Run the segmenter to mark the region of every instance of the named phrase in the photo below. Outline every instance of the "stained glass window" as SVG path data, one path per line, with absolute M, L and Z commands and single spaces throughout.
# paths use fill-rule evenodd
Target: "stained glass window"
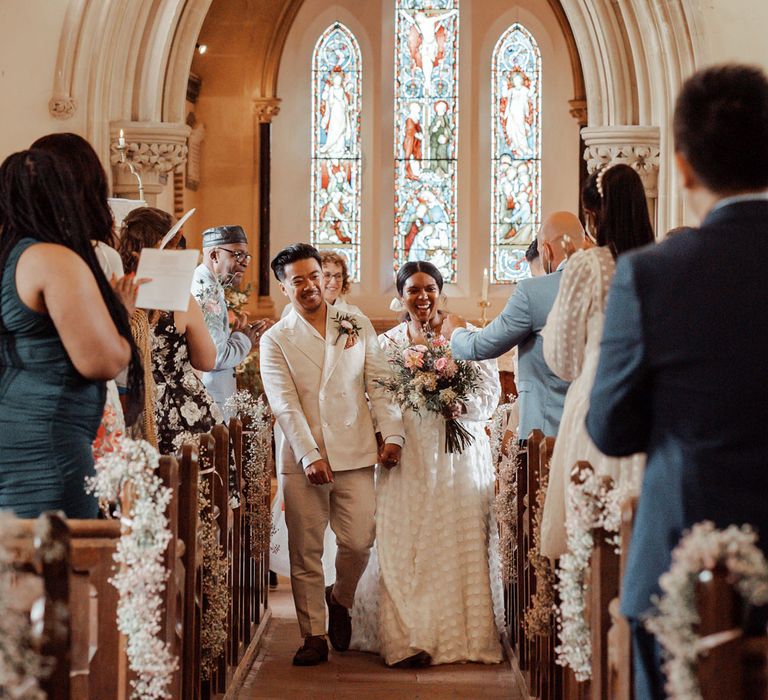
M 321 35 L 314 49 L 312 65 L 312 186 L 311 205 L 311 242 L 320 250 L 332 250 L 344 256 L 347 261 L 350 277 L 355 281 L 360 281 L 360 227 L 361 171 L 360 127 L 362 66 L 359 46 L 353 34 L 343 25 L 336 22 Z
M 441 270 L 446 282 L 455 282 L 457 269 L 456 200 L 458 117 L 458 58 L 459 0 L 396 0 L 395 83 L 395 246 L 394 265 L 397 270 L 405 261 L 429 260 Z
M 515 23 L 504 32 L 494 49 L 492 68 L 492 197 L 491 266 L 493 283 L 508 283 L 529 276 L 529 269 L 523 254 L 538 232 L 541 215 L 541 59 L 539 50 L 534 38 L 522 25 Z

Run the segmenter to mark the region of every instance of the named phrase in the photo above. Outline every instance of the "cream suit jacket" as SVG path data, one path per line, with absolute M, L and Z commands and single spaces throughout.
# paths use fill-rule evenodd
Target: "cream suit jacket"
M 375 380 L 391 377 L 391 370 L 370 321 L 366 317 L 338 311 L 328 304 L 325 339 L 294 310 L 266 332 L 260 343 L 260 367 L 265 393 L 285 439 L 278 450 L 278 464 L 282 473 L 302 473 L 301 459 L 317 449 L 334 471 L 343 471 L 371 466 L 377 462 L 378 456 L 372 409 L 376 416 L 377 426 L 383 437 L 404 436 L 405 432 L 399 406 Z M 355 346 L 345 349 L 346 336 L 338 337 L 339 317 L 343 315 L 352 315 L 361 329 Z

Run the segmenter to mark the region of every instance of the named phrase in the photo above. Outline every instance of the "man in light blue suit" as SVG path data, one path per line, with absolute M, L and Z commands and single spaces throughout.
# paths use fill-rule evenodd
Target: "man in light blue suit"
M 567 212 L 557 212 L 550 215 L 543 223 L 537 237 L 539 252 L 546 275 L 520 281 L 501 314 L 483 330 L 473 331 L 466 329 L 466 321 L 450 314 L 443 324 L 443 335 L 451 340 L 451 348 L 455 359 L 480 360 L 497 358 L 517 345 L 519 358 L 517 384 L 520 406 L 519 439 L 525 439 L 532 429 L 540 429 L 547 435 L 557 435 L 565 398 L 569 384 L 556 376 L 549 368 L 544 359 L 541 332 L 557 295 L 567 255 L 585 246 L 585 231 L 576 216 Z
M 213 399 L 227 418 L 229 413 L 224 410 L 224 402 L 237 391 L 236 367 L 246 360 L 253 347 L 257 345 L 262 334 L 272 324 L 264 320 L 249 324 L 246 319 L 238 319 L 234 328 L 230 330 L 224 287 L 239 285 L 251 259 L 248 249 L 246 234 L 240 226 L 219 226 L 205 230 L 202 237 L 203 262 L 195 271 L 191 291 L 202 308 L 206 324 L 217 349 L 216 365 L 212 371 L 203 374 L 203 383 Z

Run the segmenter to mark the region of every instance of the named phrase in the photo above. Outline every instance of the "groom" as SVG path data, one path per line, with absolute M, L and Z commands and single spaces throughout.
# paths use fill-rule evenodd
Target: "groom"
M 283 481 L 293 596 L 304 644 L 292 659 L 295 666 L 312 666 L 327 660 L 325 604 L 329 613 L 328 635 L 336 651 L 348 649 L 351 635 L 350 613 L 357 585 L 366 566 L 375 535 L 374 466 L 378 460 L 388 469 L 398 464 L 405 437 L 400 411 L 376 380 L 392 374 L 372 326 L 365 317 L 337 311 L 323 300 L 324 278 L 319 253 L 313 246 L 299 243 L 281 250 L 271 262 L 271 268 L 294 309 L 265 334 L 261 341 L 261 374 L 267 398 L 284 437 L 276 459 Z M 328 523 L 337 537 L 336 585 L 325 587 L 322 563 L 324 534 Z M 379 454 L 373 420 L 366 398 L 366 392 L 376 416 L 383 443 Z

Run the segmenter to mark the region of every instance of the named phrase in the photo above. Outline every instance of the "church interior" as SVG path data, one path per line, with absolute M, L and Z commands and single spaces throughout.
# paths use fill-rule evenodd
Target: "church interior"
M 226 225 L 243 227 L 249 259 L 237 312 L 277 322 L 290 303 L 269 263 L 280 249 L 303 242 L 343 258 L 351 279 L 346 299 L 364 312 L 378 333 L 398 325 L 396 271 L 406 262 L 430 259 L 443 276 L 441 307 L 481 329 L 500 314 L 518 285 L 532 275 L 526 253 L 548 215 L 569 211 L 586 224 L 580 192 L 592 174 L 617 164 L 628 165 L 640 176 L 653 232 L 660 242 L 672 228 L 696 225 L 675 166 L 672 120 L 676 97 L 692 73 L 731 61 L 768 70 L 768 3 L 761 0 L 127 0 L 0 0 L 0 162 L 47 134 L 69 132 L 86 138 L 102 161 L 117 222 L 142 201 L 179 219 L 194 208 L 183 229 L 187 250 L 203 250 L 203 231 Z M 152 631 L 171 670 L 158 691 L 147 658 L 139 672 L 128 627 L 117 628 L 118 591 L 110 582 L 127 520 L 46 520 L 44 537 L 30 519 L 14 529 L 0 521 L 0 595 L 19 595 L 19 577 L 28 576 L 27 588 L 67 610 L 65 635 L 50 630 L 49 609 L 37 622 L 48 629 L 44 653 L 65 660 L 35 692 L 8 697 L 89 698 L 493 698 L 559 700 L 645 700 L 633 692 L 630 631 L 616 607 L 636 502 L 624 502 L 613 530 L 595 526 L 584 566 L 582 637 L 590 643 L 586 658 L 561 646 L 551 563 L 536 551 L 553 437 L 534 430 L 525 447 L 516 447 L 509 395 L 517 393 L 516 360 L 509 354 L 500 357 L 501 410 L 489 425 L 503 566 L 503 663 L 390 669 L 369 653 L 349 652 L 314 670 L 290 666 L 299 636 L 288 577 L 270 572 L 270 518 L 276 486 L 271 424 L 255 403 L 156 466 L 163 483 L 175 489 L 169 508 L 170 546 L 160 557 L 168 577 Z M 728 640 L 695 666 L 703 691 L 679 692 L 674 698 L 768 698 L 768 641 Z M 727 634 L 738 611 L 724 574 L 718 568 L 699 592 L 698 635 Z M 242 512 L 227 498 L 227 470 L 238 470 L 244 487 Z M 0 620 L 0 698 L 10 667 L 2 649 L 7 623 Z M 56 563 L 44 548 L 67 542 L 67 561 Z M 114 496 L 128 510 L 139 485 Z M 16 560 L 15 583 L 7 583 L 7 549 Z M 209 615 L 220 610 L 219 631 Z

